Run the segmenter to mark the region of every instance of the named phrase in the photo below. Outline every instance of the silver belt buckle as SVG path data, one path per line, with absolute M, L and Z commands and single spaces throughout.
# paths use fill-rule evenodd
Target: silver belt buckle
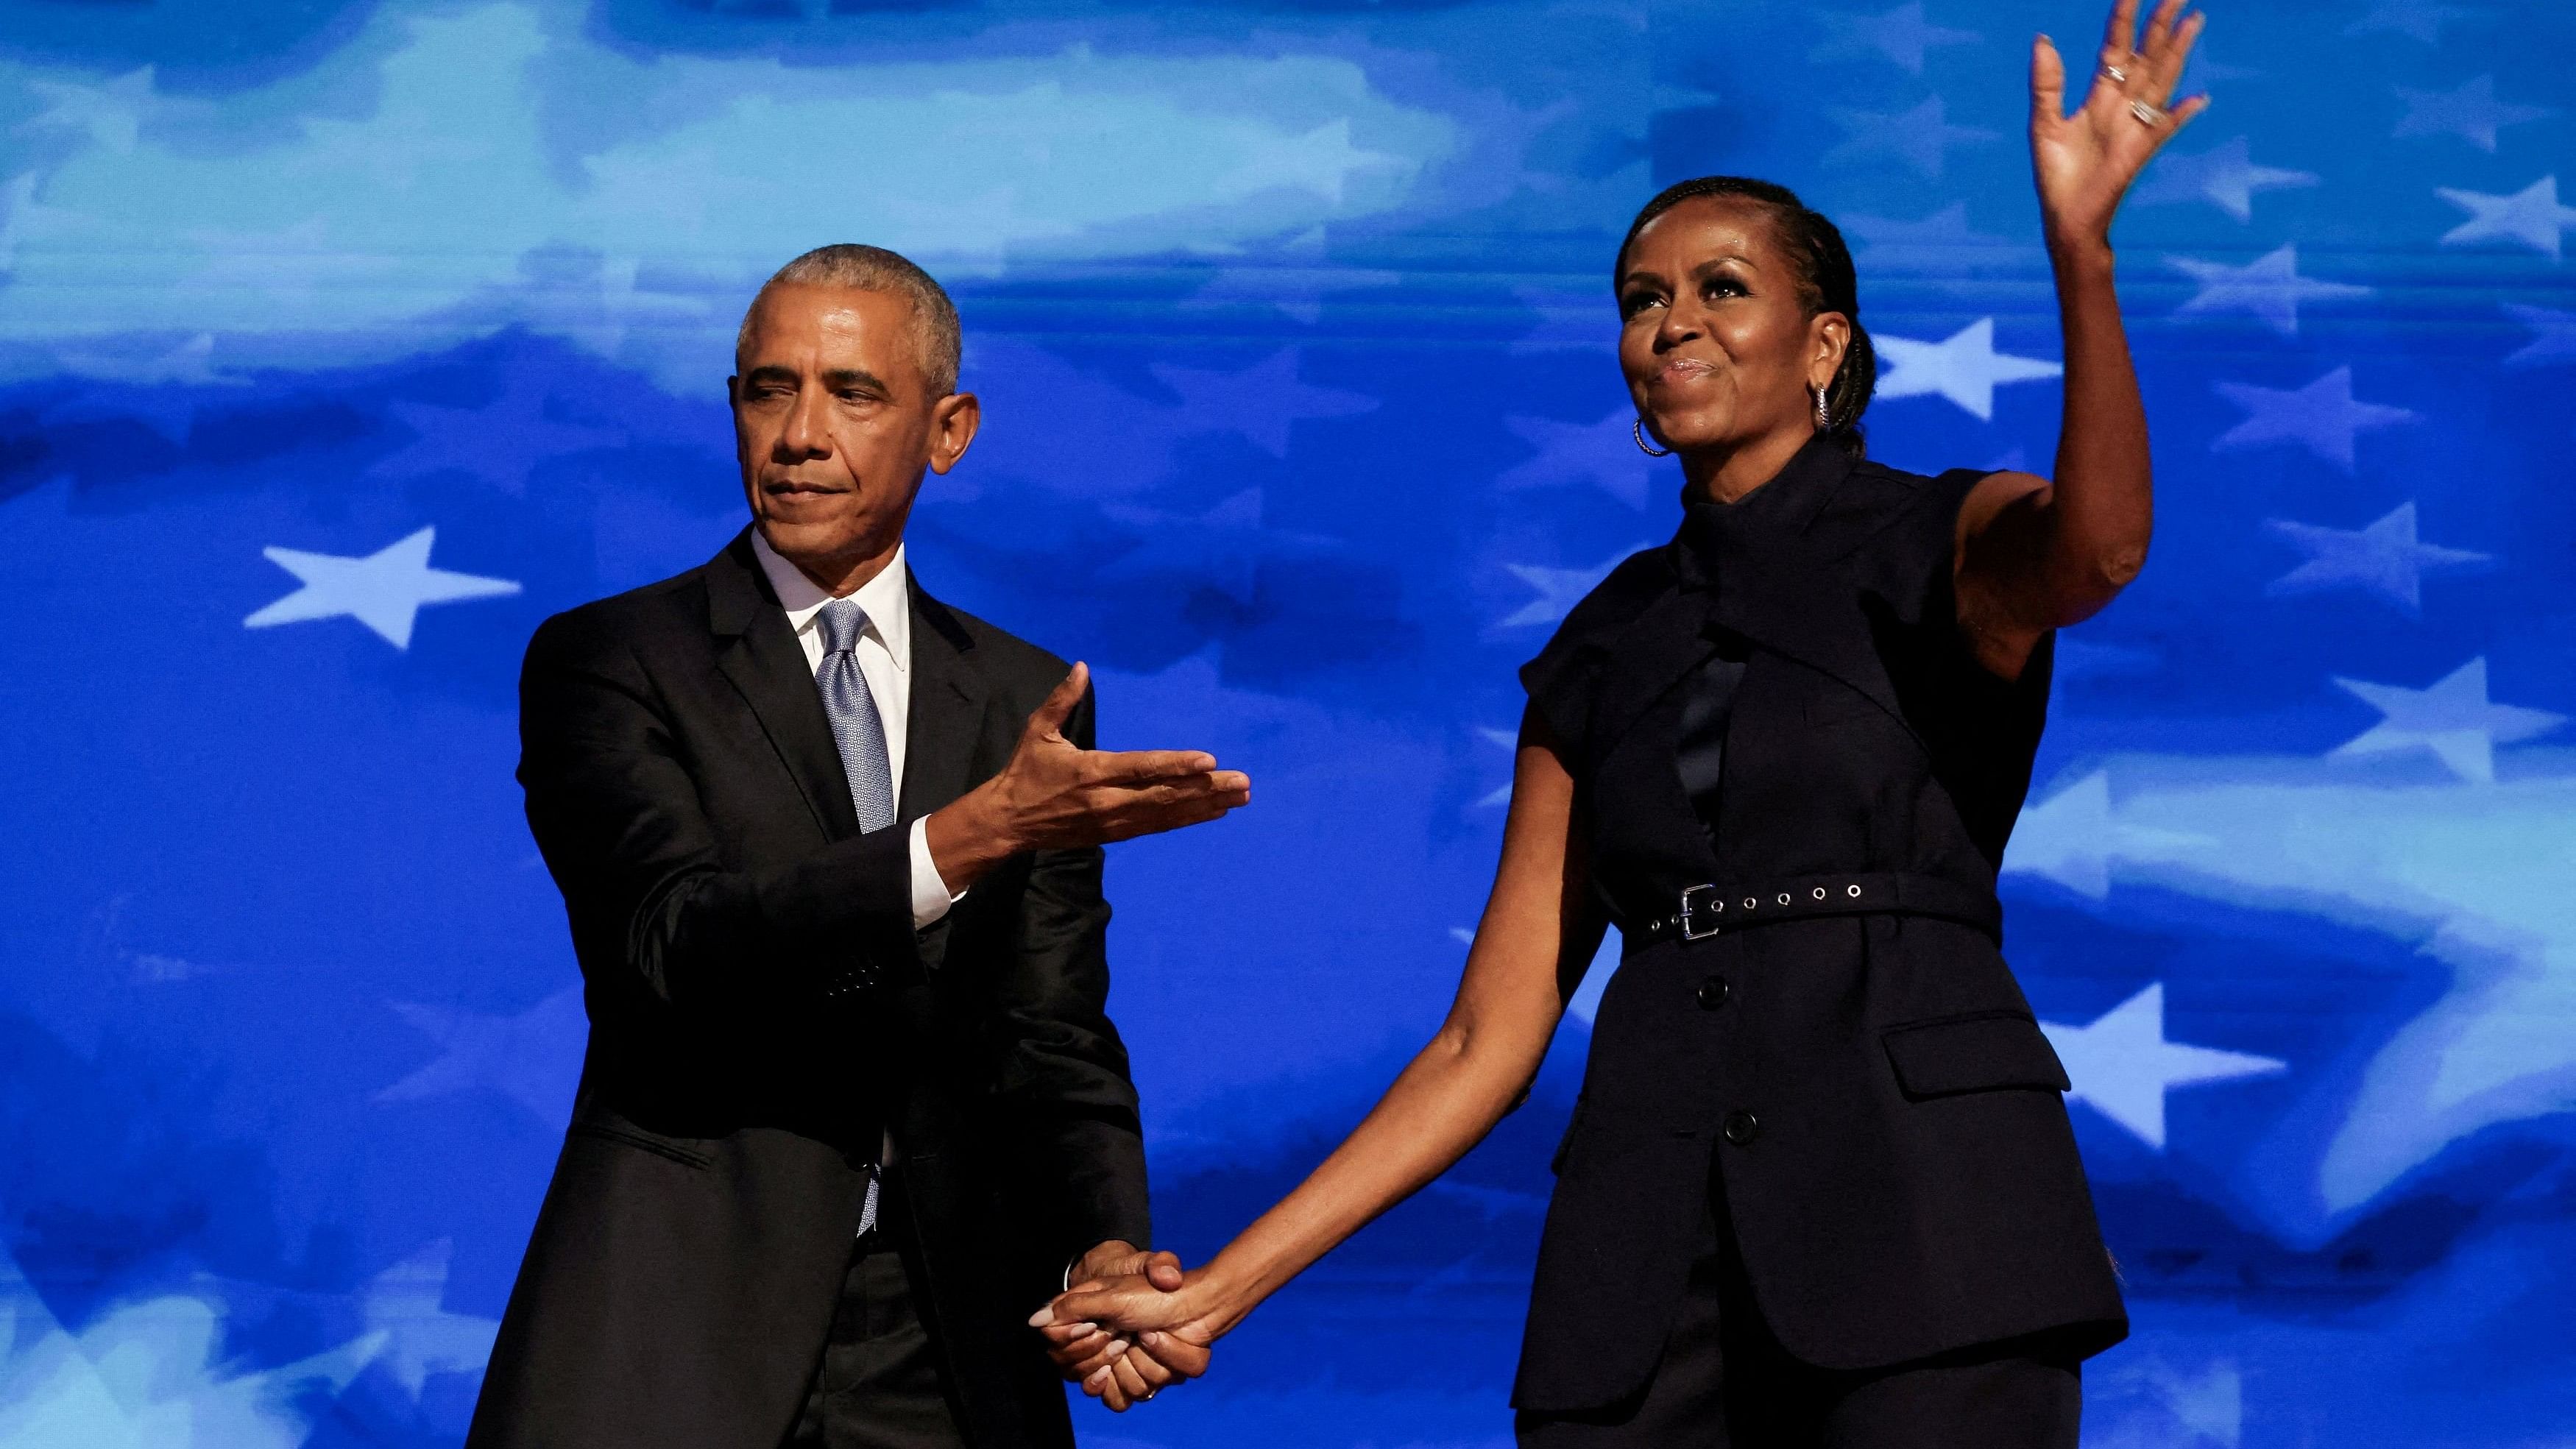
M 1719 934 L 1719 926 L 1713 921 L 1702 930 L 1695 923 L 1697 915 L 1704 908 L 1712 917 L 1724 910 L 1724 901 L 1716 896 L 1716 887 L 1708 883 L 1687 888 L 1682 892 L 1678 916 L 1682 940 L 1693 941 Z M 1706 897 L 1705 905 L 1694 897 Z

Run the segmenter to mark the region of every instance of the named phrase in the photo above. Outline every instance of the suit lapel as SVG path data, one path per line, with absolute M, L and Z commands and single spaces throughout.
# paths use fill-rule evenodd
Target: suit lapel
M 911 583 L 911 678 L 904 777 L 901 784 L 900 817 L 907 824 L 957 799 L 971 785 L 989 688 L 975 660 L 971 638 L 952 612 L 922 590 L 916 577 Z
M 858 834 L 858 823 L 848 783 L 811 668 L 752 551 L 748 527 L 706 569 L 711 631 L 716 637 L 717 665 L 752 710 L 827 839 L 836 841 Z

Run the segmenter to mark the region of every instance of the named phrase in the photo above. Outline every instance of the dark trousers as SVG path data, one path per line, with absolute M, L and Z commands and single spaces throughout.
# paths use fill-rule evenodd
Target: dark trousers
M 856 1242 L 825 1348 L 797 1423 L 782 1443 L 782 1449 L 964 1449 L 949 1385 L 927 1325 L 917 1310 L 919 1274 L 893 1242 L 908 1236 L 900 1230 L 900 1196 L 890 1178 L 881 1203 L 880 1227 Z
M 1515 1427 L 1521 1449 L 2077 1449 L 2080 1410 L 2079 1360 L 2030 1343 L 1995 1345 L 1867 1371 L 1829 1371 L 1794 1358 L 1774 1338 L 1752 1295 L 1726 1214 L 1722 1188 L 1713 1180 L 1702 1245 L 1660 1364 L 1646 1386 L 1629 1399 L 1606 1409 L 1570 1415 L 1521 1414 Z

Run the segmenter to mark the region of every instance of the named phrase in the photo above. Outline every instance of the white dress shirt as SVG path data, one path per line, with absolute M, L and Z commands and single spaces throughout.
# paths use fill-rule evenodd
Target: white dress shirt
M 900 544 L 893 559 L 875 576 L 849 595 L 863 610 L 868 622 L 853 652 L 880 717 L 899 812 L 906 754 L 911 655 L 908 568 Z M 822 606 L 834 597 L 776 552 L 756 527 L 751 534 L 754 551 L 794 630 L 811 670 L 819 672 L 825 654 L 817 619 Z M 909 839 L 912 909 L 916 929 L 925 928 L 943 917 L 962 893 L 950 894 L 926 844 L 926 817 L 911 824 Z

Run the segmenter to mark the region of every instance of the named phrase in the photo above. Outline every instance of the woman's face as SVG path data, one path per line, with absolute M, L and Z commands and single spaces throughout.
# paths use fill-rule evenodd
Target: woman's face
M 1682 202 L 1656 217 L 1637 236 L 1626 255 L 1617 293 L 1623 321 L 1619 355 L 1636 407 L 1653 434 L 1676 451 L 1731 450 L 1787 431 L 1801 438 L 1813 430 L 1813 389 L 1830 382 L 1848 340 L 1850 323 L 1840 312 L 1806 317 L 1793 270 L 1779 243 L 1768 207 L 1739 197 L 1700 197 Z

